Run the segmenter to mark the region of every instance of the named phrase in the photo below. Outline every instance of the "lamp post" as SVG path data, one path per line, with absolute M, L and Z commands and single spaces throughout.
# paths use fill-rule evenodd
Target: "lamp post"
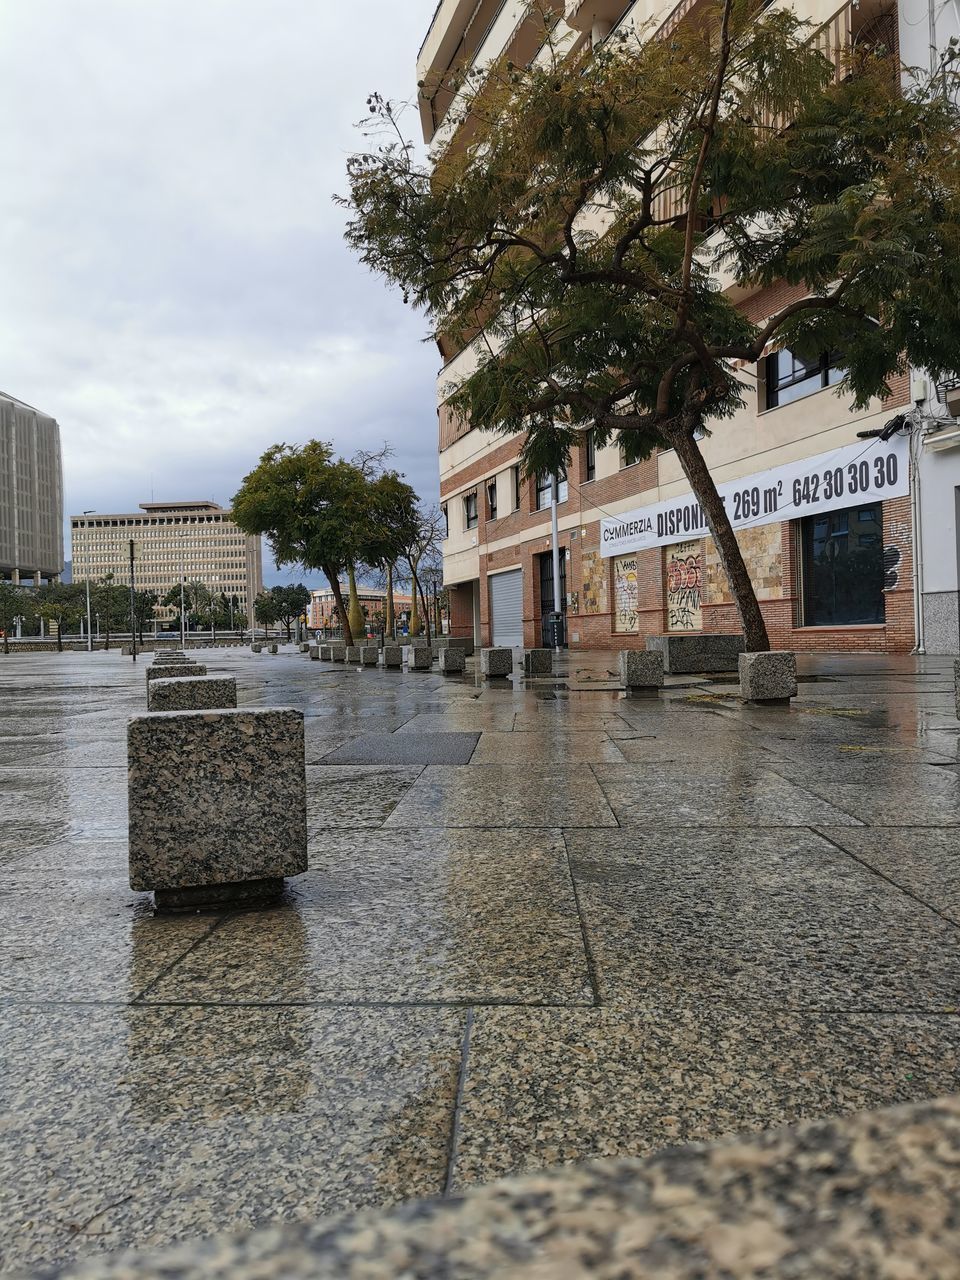
M 85 583 L 86 589 L 86 619 L 87 641 L 87 652 L 92 652 L 93 646 L 93 642 L 91 622 L 91 604 L 90 581 L 88 576 Z M 83 516 L 95 513 L 95 509 L 90 509 L 82 512 Z
M 132 661 L 136 663 L 137 655 L 136 617 L 135 596 L 135 540 L 129 539 L 130 594 L 131 645 Z

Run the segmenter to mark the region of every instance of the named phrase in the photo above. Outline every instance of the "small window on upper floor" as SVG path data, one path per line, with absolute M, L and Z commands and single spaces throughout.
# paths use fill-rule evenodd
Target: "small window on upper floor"
M 521 498 L 522 494 L 521 481 L 521 470 L 519 465 L 514 465 L 511 469 L 512 482 L 513 488 L 513 509 L 517 512 L 521 507 Z
M 478 527 L 478 511 L 477 494 L 475 490 L 471 493 L 466 495 L 463 500 L 464 505 L 465 525 L 466 529 L 472 529 Z
M 596 457 L 595 434 L 594 430 L 590 429 L 585 433 L 584 442 L 584 471 L 585 481 L 588 482 L 595 480 L 596 476 Z
M 487 518 L 491 521 L 497 520 L 497 482 L 495 478 L 487 482 L 486 488 L 487 500 Z
M 566 472 L 562 471 L 558 479 L 549 473 L 539 473 L 537 477 L 536 502 L 537 509 L 543 509 L 551 506 L 553 495 L 554 486 L 556 482 L 557 498 L 558 505 L 568 499 L 568 482 Z
M 844 375 L 837 352 L 823 352 L 812 360 L 808 360 L 784 348 L 770 354 L 762 361 L 762 378 L 760 400 L 761 406 L 768 410 L 793 402 L 841 381 Z
M 450 535 L 449 522 L 449 516 L 447 504 L 442 504 L 441 511 L 443 522 L 443 535 L 444 539 L 448 539 Z

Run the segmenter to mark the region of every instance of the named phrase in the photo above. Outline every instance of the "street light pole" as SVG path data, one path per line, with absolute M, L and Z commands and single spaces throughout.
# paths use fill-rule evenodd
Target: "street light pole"
M 556 652 L 560 651 L 560 641 L 559 618 L 561 614 L 561 598 L 560 557 L 558 523 L 558 478 L 555 474 L 552 481 L 551 496 L 551 518 L 554 610 L 555 617 L 554 628 L 554 645 Z
M 93 651 L 93 638 L 92 633 L 90 581 L 88 576 L 85 583 L 86 589 L 86 615 L 87 637 L 87 649 L 88 653 Z M 95 513 L 96 508 L 83 511 L 83 515 L 91 514 Z
M 130 588 L 131 647 L 132 661 L 136 663 L 137 655 L 136 620 L 135 597 L 134 564 L 134 557 L 135 545 L 134 540 L 130 538 L 129 543 Z

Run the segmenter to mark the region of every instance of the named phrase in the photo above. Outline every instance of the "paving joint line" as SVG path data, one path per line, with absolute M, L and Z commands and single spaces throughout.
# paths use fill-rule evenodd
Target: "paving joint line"
M 563 841 L 568 873 L 579 923 L 584 950 L 588 976 L 593 996 L 593 1005 L 597 1008 L 602 1006 L 599 981 L 599 976 L 594 953 L 589 938 L 586 922 L 580 900 L 579 892 L 573 870 L 572 861 L 569 847 L 565 833 L 561 832 Z
M 471 1037 L 474 1019 L 474 1008 L 470 1005 L 467 1009 L 461 1044 L 461 1054 L 454 1100 L 452 1120 L 447 1155 L 447 1164 L 442 1195 L 447 1199 L 453 1194 L 455 1172 L 459 1149 L 462 1109 L 468 1071 Z
M 160 971 L 129 1003 L 138 1004 L 145 1001 L 147 994 L 175 969 L 194 951 L 211 937 L 213 933 L 229 920 L 234 919 L 240 912 L 230 912 L 216 919 L 211 926 L 177 957 Z

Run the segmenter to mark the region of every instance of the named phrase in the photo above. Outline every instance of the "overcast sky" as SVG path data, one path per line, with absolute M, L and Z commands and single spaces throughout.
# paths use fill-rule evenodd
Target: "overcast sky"
M 0 388 L 57 417 L 63 436 L 66 515 L 88 508 L 126 512 L 151 499 L 211 498 L 226 505 L 263 450 L 273 443 L 329 438 L 344 454 L 391 441 L 398 466 L 426 499 L 436 500 L 435 346 L 424 344 L 425 322 L 355 260 L 342 242 L 343 213 L 330 198 L 345 189 L 345 159 L 363 143 L 354 127 L 372 90 L 405 100 L 415 93 L 415 60 L 436 0 L 0 0 Z M 406 121 L 416 135 L 414 108 Z

